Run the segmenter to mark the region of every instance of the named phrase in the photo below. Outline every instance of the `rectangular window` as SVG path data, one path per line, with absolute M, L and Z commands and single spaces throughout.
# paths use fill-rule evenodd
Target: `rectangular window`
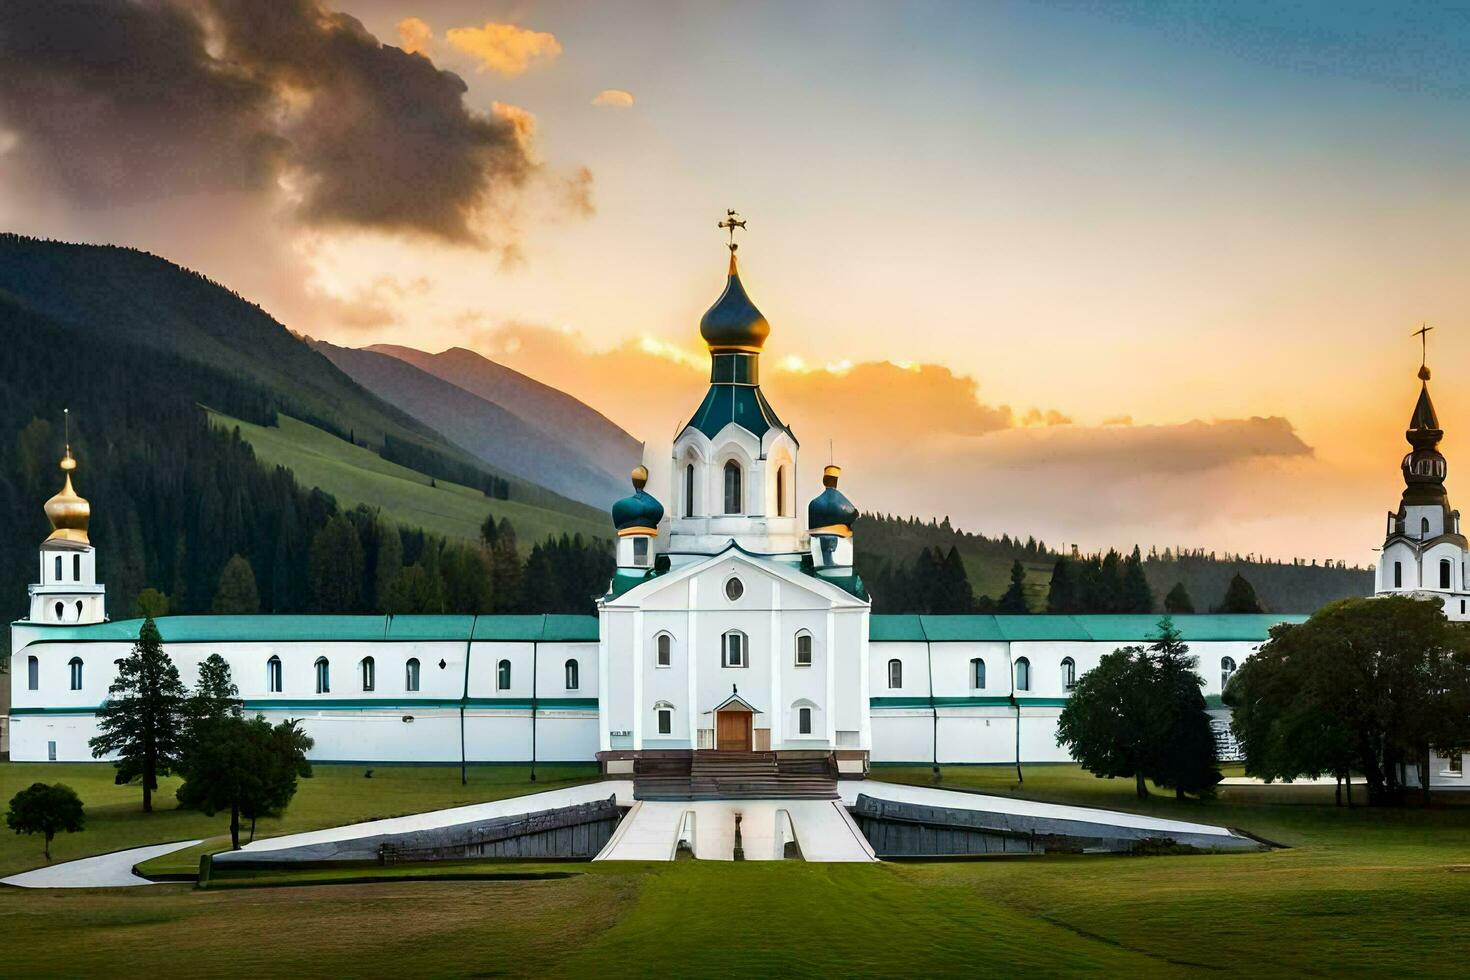
M 1393 588 L 1402 588 L 1402 563 L 1395 560 L 1393 567 Z
M 63 571 L 62 556 L 56 555 L 54 561 L 54 581 L 58 583 L 62 581 Z
M 809 707 L 803 707 L 799 709 L 798 718 L 798 726 L 799 734 L 804 735 L 810 735 L 812 732 L 812 709 Z
M 81 578 L 81 556 L 77 554 L 73 556 L 73 582 L 80 582 Z
M 48 761 L 54 762 L 57 761 L 57 743 L 54 741 L 48 741 L 47 745 Z
M 1463 771 L 1463 754 L 1456 752 L 1448 757 L 1447 762 L 1447 771 L 1457 775 L 1462 775 Z
M 648 564 L 649 542 L 647 536 L 635 536 L 633 543 L 633 556 L 635 565 L 642 566 Z
M 736 632 L 731 632 L 724 635 L 724 666 L 729 667 L 747 667 L 745 638 L 743 634 Z
M 27 672 L 28 690 L 34 691 L 38 690 L 39 683 L 39 663 L 38 658 L 34 656 L 29 656 L 27 663 Z
M 796 640 L 796 648 L 795 665 L 799 667 L 809 667 L 812 663 L 812 637 L 808 634 L 799 634 Z
M 1440 563 L 1440 588 L 1446 590 L 1451 589 L 1452 565 L 1449 560 L 1442 560 Z
M 658 724 L 658 733 L 661 735 L 669 735 L 672 731 L 672 710 L 666 708 L 658 710 L 657 714 Z

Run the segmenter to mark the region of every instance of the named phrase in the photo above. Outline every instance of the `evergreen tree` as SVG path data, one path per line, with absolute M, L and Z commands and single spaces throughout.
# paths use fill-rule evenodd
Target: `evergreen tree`
M 374 571 L 373 595 L 374 607 L 381 612 L 389 612 L 385 600 L 403 568 L 403 548 L 400 532 L 396 526 L 385 521 L 378 528 L 378 548 Z
M 359 535 L 352 522 L 341 514 L 331 518 L 313 538 L 310 546 L 309 567 L 310 586 L 315 608 L 319 612 L 350 613 L 358 611 L 363 581 L 364 555 Z
M 1221 602 L 1216 611 L 1222 613 L 1259 613 L 1264 612 L 1250 583 L 1241 574 L 1236 573 L 1231 579 Z
M 392 614 L 435 614 L 445 612 L 444 584 L 436 574 L 421 563 L 416 563 L 402 569 L 387 591 L 382 601 L 383 611 Z
M 560 611 L 563 603 L 562 585 L 548 550 L 539 545 L 534 546 L 525 563 L 522 584 L 521 609 L 527 611 Z
M 155 588 L 150 587 L 142 590 L 137 596 L 135 604 L 138 614 L 146 618 L 156 618 L 167 616 L 170 611 L 170 602 L 169 597 Z
M 143 787 L 143 812 L 152 812 L 152 795 L 158 786 L 158 776 L 170 774 L 177 766 L 184 733 L 184 705 L 186 694 L 175 665 L 163 650 L 161 636 L 152 618 L 145 619 L 130 655 L 120 662 L 117 679 L 110 686 L 108 699 L 97 712 L 99 734 L 89 741 L 94 758 L 117 754 L 115 783 L 122 785 L 138 780 Z
M 209 655 L 200 665 L 198 681 L 194 691 L 185 704 L 185 714 L 191 730 L 202 723 L 231 714 L 239 715 L 244 705 L 238 696 L 238 689 L 232 679 L 232 672 L 228 662 L 217 653 Z
M 221 574 L 211 609 L 214 614 L 254 614 L 260 611 L 259 597 L 255 576 L 249 560 L 236 553 L 226 563 Z
M 508 519 L 502 518 L 497 527 L 496 543 L 491 553 L 491 563 L 493 574 L 493 599 L 494 611 L 500 613 L 517 612 L 522 596 L 522 565 L 517 549 L 516 534 Z
M 493 513 L 489 513 L 485 518 L 480 527 L 480 535 L 481 541 L 486 550 L 493 550 L 498 540 L 498 528 Z
M 1077 611 L 1077 595 L 1072 562 L 1064 558 L 1058 558 L 1054 565 L 1049 587 L 1047 606 L 1047 613 L 1071 613 Z
M 1175 584 L 1165 597 L 1164 605 L 1166 613 L 1177 614 L 1191 614 L 1195 612 L 1193 601 L 1183 582 L 1182 581 Z
M 1220 779 L 1215 738 L 1201 688 L 1202 682 L 1196 671 L 1198 661 L 1189 651 L 1171 620 L 1166 616 L 1160 622 L 1157 638 L 1148 648 L 1156 675 L 1160 708 L 1164 713 L 1164 733 L 1149 769 L 1149 775 L 1159 786 L 1175 789 L 1176 797 L 1183 798 L 1186 793 L 1209 796 Z
M 974 598 L 964 563 L 956 546 L 952 545 L 939 564 L 933 605 L 935 613 L 950 614 L 967 614 L 973 610 Z
M 490 613 L 493 606 L 493 572 L 488 555 L 482 548 L 472 545 L 452 545 L 445 547 L 440 563 L 444 587 L 446 612 L 466 614 Z
M 1010 584 L 997 605 L 997 612 L 1004 614 L 1024 614 L 1029 612 L 1026 602 L 1024 584 L 1025 586 L 1026 570 L 1019 560 L 1015 560 L 1012 564 L 1010 575 Z
M 43 834 L 43 853 L 47 862 L 51 860 L 50 845 L 57 833 L 74 833 L 83 830 L 85 823 L 83 805 L 74 790 L 61 783 L 51 785 L 37 782 L 11 797 L 6 815 L 6 825 L 18 834 Z
M 1136 544 L 1131 554 L 1124 562 L 1121 585 L 1121 611 L 1131 613 L 1152 613 L 1154 609 L 1154 597 L 1144 572 L 1140 550 Z

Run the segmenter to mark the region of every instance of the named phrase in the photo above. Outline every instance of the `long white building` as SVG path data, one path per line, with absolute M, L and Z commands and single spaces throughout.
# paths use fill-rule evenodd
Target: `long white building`
M 758 361 L 770 327 L 744 291 L 732 246 L 726 289 L 700 323 L 711 357 L 711 388 L 672 446 L 671 514 L 645 489 L 647 471 L 635 469 L 632 494 L 613 505 L 618 567 L 595 616 L 186 616 L 158 620 L 165 648 L 191 686 L 201 661 L 216 652 L 228 661 L 247 708 L 273 719 L 301 718 L 320 760 L 404 762 L 601 760 L 609 771 L 625 771 L 637 753 L 706 750 L 832 751 L 844 772 L 859 773 L 872 763 L 989 763 L 1066 761 L 1055 739 L 1056 719 L 1076 679 L 1118 646 L 1148 642 L 1158 625 L 1155 616 L 872 616 L 868 593 L 852 567 L 854 507 L 838 488 L 839 468 L 827 467 L 823 488 L 800 515 L 795 477 L 799 443 L 761 392 Z M 12 625 L 10 748 L 15 760 L 89 760 L 96 712 L 139 631 L 139 620 L 109 621 L 87 530 L 91 507 L 71 486 L 75 461 L 66 453 L 64 489 L 45 505 L 55 531 L 41 544 L 39 583 L 31 587 L 30 616 Z M 1452 591 L 1462 589 L 1465 541 L 1447 504 L 1423 490 L 1420 458 L 1439 438 L 1425 392 L 1410 435 L 1417 451 L 1404 466 L 1411 485 L 1383 558 L 1414 570 L 1401 587 L 1419 589 L 1442 548 L 1453 546 Z M 1220 694 L 1231 673 L 1259 647 L 1272 623 L 1305 618 L 1264 615 L 1188 615 L 1173 618 L 1200 664 L 1205 695 L 1223 719 Z M 1404 535 L 1425 519 L 1430 531 Z

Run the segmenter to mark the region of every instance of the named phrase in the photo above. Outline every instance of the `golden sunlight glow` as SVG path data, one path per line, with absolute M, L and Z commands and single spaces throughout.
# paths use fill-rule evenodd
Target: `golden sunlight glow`
M 396 31 L 400 41 L 400 48 L 407 53 L 428 55 L 430 49 L 433 35 L 431 26 L 419 17 L 409 17 L 397 22 Z
M 446 32 L 445 38 L 451 46 L 475 59 L 478 72 L 493 71 L 507 78 L 516 77 L 526 72 L 534 62 L 552 61 L 562 53 L 562 46 L 555 36 L 549 33 L 533 31 L 510 24 L 488 22 L 482 27 L 452 28 Z

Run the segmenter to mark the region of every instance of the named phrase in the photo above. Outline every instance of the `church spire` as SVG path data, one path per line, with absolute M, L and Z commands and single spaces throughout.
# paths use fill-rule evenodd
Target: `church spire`
M 1434 328 L 1425 325 L 1413 334 L 1421 339 L 1421 366 L 1417 373 L 1421 387 L 1405 436 L 1413 450 L 1403 458 L 1402 467 L 1405 485 L 1402 501 L 1403 507 L 1428 505 L 1441 507 L 1448 513 L 1449 505 L 1444 483 L 1447 473 L 1447 463 L 1437 447 L 1444 436 L 1427 387 L 1431 374 L 1427 364 L 1427 333 Z

